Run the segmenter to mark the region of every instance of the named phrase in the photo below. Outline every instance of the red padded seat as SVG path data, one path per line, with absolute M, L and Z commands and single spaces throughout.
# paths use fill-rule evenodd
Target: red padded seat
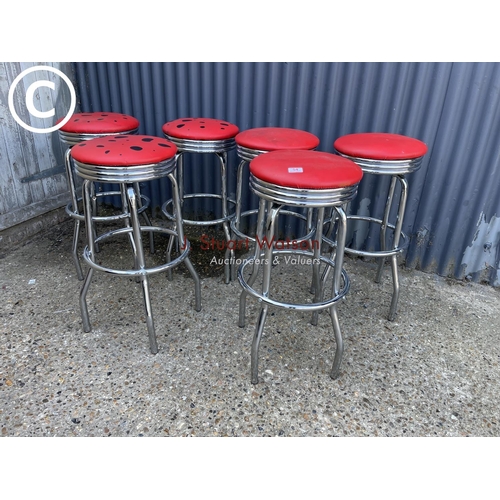
M 208 118 L 181 118 L 170 122 L 165 123 L 162 128 L 163 132 L 168 136 L 174 137 L 180 139 L 192 140 L 211 141 L 230 139 L 236 136 L 240 129 L 235 125 L 223 120 Z
M 250 149 L 264 151 L 269 151 L 289 149 L 300 149 L 309 150 L 314 149 L 319 145 L 320 141 L 318 137 L 311 133 L 306 131 L 291 128 L 271 127 L 262 127 L 247 130 L 240 133 L 236 136 L 235 140 L 238 145 Z
M 395 161 L 400 160 L 407 160 L 421 157 L 425 155 L 427 151 L 427 147 L 425 143 L 417 139 L 397 134 L 385 133 L 356 133 L 343 136 L 337 139 L 334 143 L 335 150 L 344 155 L 352 157 L 377 160 Z
M 118 135 L 98 138 L 82 142 L 73 147 L 71 151 L 72 157 L 79 162 L 92 165 L 107 166 L 127 166 L 156 164 L 169 159 L 175 156 L 177 152 L 177 147 L 172 143 L 165 139 L 153 136 L 141 135 Z
M 135 118 L 126 114 L 109 112 L 92 112 L 90 113 L 74 113 L 70 119 L 60 130 L 67 133 L 82 134 L 112 134 L 136 130 L 139 126 L 139 121 Z
M 266 182 L 284 187 L 303 189 L 334 189 L 352 186 L 360 182 L 363 175 L 362 169 L 351 160 L 329 153 L 314 151 L 281 150 L 283 151 L 275 151 L 260 155 L 250 162 L 250 172 L 257 178 Z

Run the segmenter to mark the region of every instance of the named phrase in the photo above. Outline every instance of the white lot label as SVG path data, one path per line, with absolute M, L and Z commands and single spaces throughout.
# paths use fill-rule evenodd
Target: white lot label
M 288 172 L 291 173 L 303 173 L 303 168 L 301 167 L 290 167 L 289 169 L 288 167 Z

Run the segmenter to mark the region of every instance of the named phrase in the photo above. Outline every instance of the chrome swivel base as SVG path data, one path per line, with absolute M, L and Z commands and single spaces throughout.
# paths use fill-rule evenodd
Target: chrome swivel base
M 251 383 L 258 384 L 259 348 L 268 311 L 270 305 L 298 311 L 308 311 L 312 313 L 311 324 L 317 325 L 319 311 L 327 309 L 331 318 L 336 344 L 336 350 L 330 377 L 335 378 L 339 376 L 344 346 L 337 311 L 337 304 L 349 291 L 349 279 L 343 268 L 343 261 L 346 232 L 346 219 L 343 206 L 354 198 L 362 173 L 361 169 L 352 162 L 331 154 L 312 151 L 275 151 L 258 157 L 250 163 L 250 188 L 259 198 L 259 202 L 256 241 L 267 241 L 263 246 L 256 244 L 253 257 L 244 261 L 238 269 L 238 279 L 243 289 L 240 298 L 238 327 L 245 327 L 246 295 L 256 297 L 261 305 L 252 344 L 251 355 Z M 322 235 L 326 208 L 334 208 L 337 218 L 336 251 L 329 258 L 321 255 L 321 238 L 312 244 L 312 251 L 289 249 L 279 250 L 276 241 L 279 214 L 284 206 L 298 207 L 317 210 L 315 233 Z M 274 259 L 279 256 L 296 254 L 311 260 L 314 295 L 311 303 L 289 303 L 275 300 L 270 297 L 270 286 Z M 329 271 L 333 271 L 332 287 L 325 300 L 325 283 Z M 255 290 L 253 286 L 262 269 L 262 291 Z M 246 266 L 252 266 L 249 277 L 245 272 Z

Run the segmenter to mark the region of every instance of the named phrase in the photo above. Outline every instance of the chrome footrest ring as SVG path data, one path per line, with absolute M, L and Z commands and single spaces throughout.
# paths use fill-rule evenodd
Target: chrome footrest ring
M 397 248 L 389 250 L 380 250 L 376 251 L 358 250 L 347 247 L 345 247 L 345 253 L 352 255 L 367 257 L 380 258 L 389 257 L 400 253 L 409 245 L 409 237 L 402 231 L 400 235 L 401 240 Z M 366 216 L 350 215 L 347 216 L 347 220 L 360 220 L 365 222 L 374 223 L 381 225 L 384 224 L 382 220 Z M 321 239 L 331 247 L 335 247 L 337 243 L 323 235 Z M 387 224 L 387 228 L 393 231 L 395 230 L 395 225 L 391 224 Z M 330 222 L 332 221 L 325 221 L 325 224 Z
M 236 227 L 236 223 L 234 217 L 231 221 L 230 226 L 232 231 L 239 239 L 246 240 L 256 243 L 256 238 L 245 234 Z M 296 217 L 305 221 L 307 221 L 307 217 L 302 214 L 288 210 L 280 210 L 280 216 L 282 215 Z M 311 239 L 315 233 L 315 227 L 305 235 L 298 238 L 293 239 L 294 242 L 299 243 Z M 240 219 L 247 216 L 254 215 L 258 213 L 258 209 L 253 209 L 240 213 Z
M 109 222 L 121 220 L 130 217 L 130 214 L 127 212 L 123 212 L 118 214 L 107 216 L 92 216 L 92 220 L 96 222 Z M 85 217 L 83 213 L 79 213 L 74 210 L 71 201 L 65 208 L 66 213 L 72 218 L 77 220 L 84 221 Z M 140 197 L 142 201 L 142 206 L 137 210 L 138 214 L 142 214 L 150 205 L 150 199 L 141 193 Z M 120 191 L 108 191 L 96 193 L 96 197 L 113 196 L 119 196 L 121 195 Z M 76 200 L 79 202 L 83 201 L 82 200 L 81 196 Z
M 92 261 L 88 246 L 84 247 L 83 258 L 89 266 L 96 270 L 120 276 L 139 276 L 150 275 L 162 272 L 177 266 L 187 258 L 190 251 L 190 242 L 186 239 L 183 243 L 185 248 L 179 256 L 167 263 L 152 268 L 134 269 L 122 270 L 110 268 L 100 265 Z M 133 232 L 133 227 L 126 227 L 110 231 L 98 237 L 94 242 L 97 243 L 112 237 Z M 152 226 L 141 226 L 141 232 L 154 232 L 166 234 L 171 236 L 178 237 L 177 232 L 170 229 Z
M 218 219 L 214 219 L 206 221 L 198 221 L 186 219 L 182 219 L 184 224 L 200 226 L 207 226 L 221 224 L 230 220 L 234 217 L 234 213 Z M 201 199 L 206 198 L 213 198 L 218 199 L 222 201 L 222 195 L 209 193 L 191 193 L 193 194 L 184 195 L 183 199 L 193 199 L 197 198 Z M 173 199 L 169 199 L 163 204 L 161 209 L 163 214 L 171 221 L 175 221 L 175 218 L 173 214 L 169 212 L 168 208 L 173 204 Z M 232 199 L 227 198 L 228 203 L 230 203 L 234 206 L 236 205 L 236 201 Z
M 350 286 L 350 281 L 346 271 L 342 269 L 343 286 L 337 295 L 328 300 L 314 303 L 304 304 L 294 304 L 277 301 L 263 295 L 248 285 L 243 276 L 243 272 L 246 266 L 253 263 L 254 257 L 244 260 L 238 269 L 238 279 L 243 289 L 258 300 L 274 306 L 301 311 L 317 311 L 329 308 L 339 301 L 348 293 Z M 312 259 L 316 258 L 327 265 L 334 268 L 336 264 L 331 260 L 323 256 L 315 257 L 312 252 L 292 250 L 280 250 L 273 252 L 272 256 L 273 260 L 276 256 L 283 255 L 298 255 Z M 265 255 L 262 253 L 259 259 Z

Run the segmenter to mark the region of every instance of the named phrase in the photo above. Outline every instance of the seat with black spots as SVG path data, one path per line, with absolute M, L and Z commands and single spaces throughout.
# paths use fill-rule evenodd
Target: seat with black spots
M 184 236 L 177 180 L 175 175 L 177 147 L 165 138 L 143 135 L 111 135 L 82 142 L 72 148 L 71 155 L 74 161 L 76 173 L 83 179 L 83 197 L 84 217 L 87 233 L 87 245 L 84 250 L 83 257 L 89 267 L 80 295 L 80 305 L 84 331 L 89 332 L 91 328 L 87 304 L 87 295 L 94 270 L 121 276 L 135 277 L 142 285 L 150 349 L 153 354 L 158 353 L 158 347 L 150 299 L 149 276 L 165 271 L 170 274 L 172 269 L 182 263 L 186 265 L 195 283 L 195 310 L 201 310 L 201 290 L 199 278 L 189 258 L 190 248 L 189 242 Z M 171 183 L 174 206 L 174 228 L 153 226 L 149 223 L 142 227 L 139 222 L 139 182 L 157 180 L 166 176 Z M 122 201 L 122 212 L 120 218 L 124 223 L 124 227 L 109 230 L 102 235 L 97 231 L 96 225 L 99 220 L 94 214 L 93 191 L 92 187 L 94 182 L 118 183 L 120 189 L 119 193 Z M 96 260 L 97 245 L 109 239 L 126 235 L 129 239 L 134 265 L 134 269 L 118 269 L 104 265 L 102 256 Z M 148 232 L 151 238 L 155 232 L 169 236 L 169 241 L 164 264 L 146 263 L 142 239 L 143 232 Z M 170 250 L 175 239 L 178 243 L 179 255 L 172 260 Z

